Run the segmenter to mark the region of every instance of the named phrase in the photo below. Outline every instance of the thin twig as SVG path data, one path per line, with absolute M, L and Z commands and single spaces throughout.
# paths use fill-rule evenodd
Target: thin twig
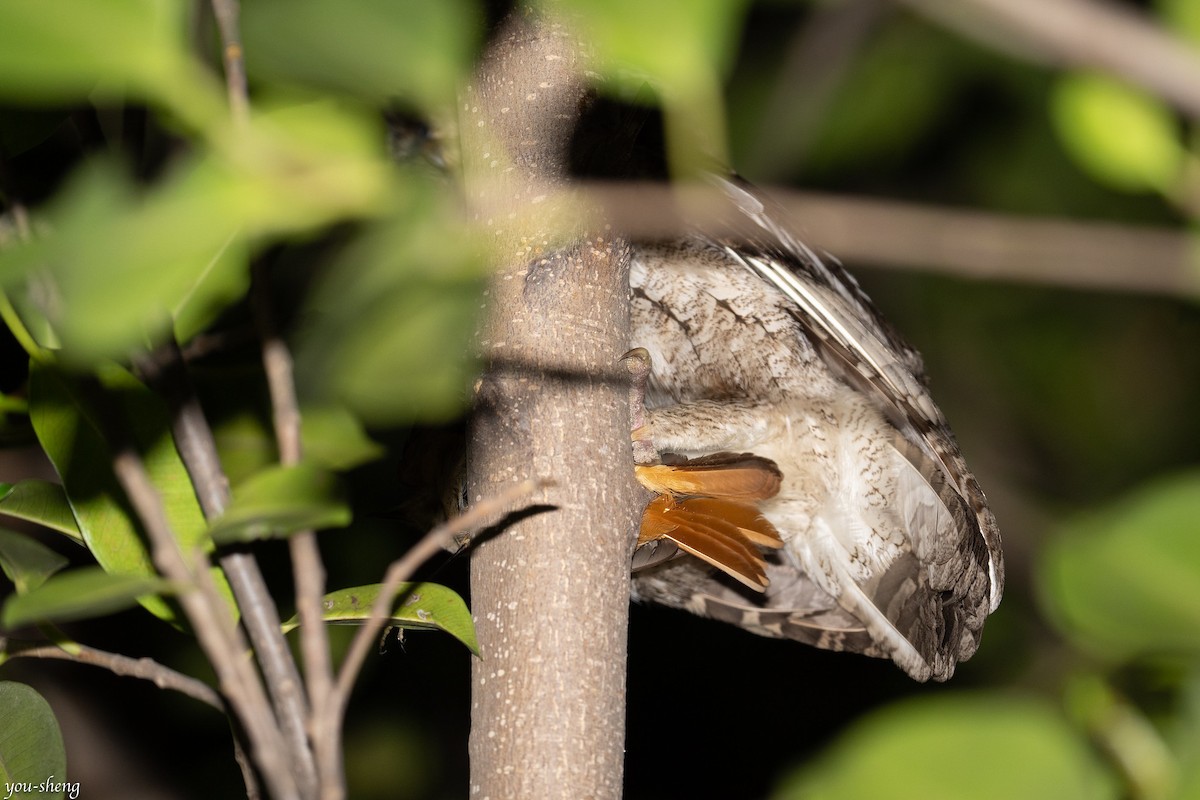
M 242 589 L 252 594 L 241 613 L 256 614 L 245 619 L 268 681 L 268 686 L 299 776 L 300 787 L 306 796 L 324 792 L 323 782 L 333 779 L 341 787 L 341 770 L 334 778 L 323 773 L 329 770 L 318 769 L 310 739 L 318 733 L 310 727 L 312 711 L 307 703 L 299 670 L 283 636 L 277 609 L 266 590 L 256 561 L 246 555 L 236 554 L 221 560 L 223 565 L 235 569 L 229 580 L 235 591 Z M 242 51 L 238 0 L 212 0 L 212 9 L 220 31 L 230 110 L 236 123 L 245 125 L 250 116 L 250 93 L 247 89 L 245 55 Z M 271 383 L 271 398 L 274 405 L 276 386 Z M 316 551 L 316 543 L 312 542 L 306 551 Z M 308 675 L 312 680 L 312 663 L 308 662 Z M 299 436 L 299 421 L 294 426 Z
M 121 677 L 131 677 L 149 681 L 161 689 L 172 690 L 210 706 L 228 717 L 231 712 L 221 695 L 204 682 L 174 670 L 147 657 L 134 658 L 75 643 L 73 653 L 55 645 L 38 642 L 0 638 L 0 651 L 10 658 L 32 658 L 65 661 L 99 667 Z M 235 759 L 241 768 L 249 797 L 258 797 L 257 782 L 251 761 L 247 756 L 236 734 L 232 739 Z
M 309 733 L 316 755 L 321 797 L 330 800 L 344 796 L 345 790 L 341 757 L 341 731 L 333 698 L 333 672 L 326 626 L 323 621 L 322 599 L 325 586 L 325 572 L 315 531 L 306 530 L 294 533 L 288 541 L 293 568 L 297 613 L 301 624 L 300 637 L 310 711 Z M 268 268 L 260 264 L 255 271 L 251 295 L 271 401 L 273 422 L 281 464 L 296 465 L 302 458 L 301 417 L 295 387 L 292 357 L 274 322 Z
M 553 485 L 552 480 L 522 480 L 494 496 L 477 501 L 461 514 L 433 528 L 400 558 L 389 566 L 369 616 L 358 630 L 339 672 L 336 690 L 339 713 L 343 710 L 354 682 L 369 651 L 387 620 L 399 586 L 410 577 L 421 564 L 456 540 L 460 536 L 483 525 L 487 521 L 538 490 Z
M 160 688 L 178 692 L 210 706 L 223 713 L 228 713 L 227 706 L 221 696 L 207 684 L 197 679 L 176 671 L 150 658 L 134 658 L 79 644 L 74 645 L 76 652 L 70 652 L 55 645 L 38 642 L 0 638 L 0 651 L 11 657 L 19 657 L 60 660 L 100 667 L 118 676 L 139 678 L 153 683 Z
M 152 559 L 160 572 L 181 587 L 178 598 L 205 653 L 217 674 L 222 691 L 250 739 L 252 754 L 274 798 L 299 798 L 295 777 L 284 755 L 287 750 L 258 675 L 245 655 L 249 648 L 228 611 L 226 604 L 208 578 L 209 563 L 202 553 L 183 554 L 167 519 L 161 498 L 137 453 L 129 446 L 116 445 L 113 460 L 114 473 L 143 525 L 151 544 Z
M 266 687 L 284 738 L 291 767 L 300 785 L 303 796 L 308 797 L 316 792 L 317 782 L 316 766 L 309 744 L 306 723 L 309 711 L 299 669 L 282 632 L 282 625 L 277 607 L 269 592 L 256 559 L 249 553 L 230 552 L 220 556 L 219 563 L 229 581 L 266 682 Z
M 228 96 L 231 112 L 235 120 L 242 124 L 248 117 L 249 107 L 244 58 L 239 29 L 239 0 L 212 0 L 212 5 L 222 40 L 222 51 Z
M 220 556 L 219 562 L 228 579 L 265 678 L 268 691 L 302 790 L 315 789 L 317 780 L 306 728 L 308 710 L 299 671 L 283 636 L 279 614 L 255 558 L 248 553 L 228 552 Z M 221 466 L 215 440 L 177 344 L 172 339 L 155 354 L 157 358 L 140 360 L 138 366 L 143 375 L 157 386 L 170 404 L 172 433 L 206 519 L 212 521 L 222 514 L 230 502 L 229 482 Z

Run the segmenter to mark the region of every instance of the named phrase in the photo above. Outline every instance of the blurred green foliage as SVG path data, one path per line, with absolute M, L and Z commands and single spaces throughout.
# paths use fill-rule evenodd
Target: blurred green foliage
M 407 463 L 425 462 L 415 422 L 446 423 L 462 413 L 475 367 L 467 351 L 488 265 L 452 182 L 435 172 L 389 162 L 379 107 L 392 102 L 435 122 L 454 119 L 454 87 L 470 73 L 490 10 L 471 0 L 244 0 L 242 26 L 252 104 L 248 120 L 234 120 L 222 92 L 216 31 L 203 5 L 174 0 L 6 0 L 0 6 L 0 196 L 7 217 L 0 229 L 0 314 L 35 365 L 30 386 L 20 366 L 4 369 L 5 440 L 29 444 L 32 427 L 67 488 L 30 480 L 0 487 L 0 513 L 86 542 L 92 557 L 119 577 L 91 572 L 21 532 L 0 531 L 0 565 L 16 589 L 13 620 L 105 612 L 158 587 L 130 514 L 112 488 L 106 441 L 87 387 L 97 376 L 134 427 L 159 486 L 173 491 L 179 529 L 203 544 L 208 537 L 155 399 L 129 375 L 112 367 L 171 337 L 194 350 L 195 373 L 248 536 L 282 535 L 300 523 L 343 524 L 339 502 L 308 502 L 325 480 L 278 483 L 267 405 L 245 301 L 254 265 L 265 275 L 296 355 L 308 455 L 325 470 L 339 472 L 356 519 L 325 548 L 334 584 L 370 589 L 381 564 L 395 557 L 398 454 L 408 437 Z M 889 664 L 813 652 L 670 615 L 634 614 L 630 698 L 650 698 L 631 712 L 627 797 L 1200 797 L 1200 477 L 1200 315 L 1191 299 L 1125 297 L 911 275 L 862 274 L 868 290 L 925 355 L 935 392 L 992 500 L 1006 540 L 1010 586 L 979 653 L 946 688 L 908 685 Z M 626 97 L 649 92 L 662 105 L 674 174 L 688 174 L 701 150 L 730 160 L 758 180 L 1007 211 L 1140 222 L 1183 229 L 1194 222 L 1195 132 L 1171 109 L 1135 86 L 1021 63 L 941 29 L 895 5 L 859 0 L 817 3 L 716 0 L 651 4 L 561 0 L 584 21 L 600 80 Z M 347 761 L 363 796 L 462 796 L 468 691 L 462 647 L 414 635 L 380 656 L 387 667 L 360 691 L 369 704 L 352 716 Z M 104 634 L 182 661 L 187 646 L 146 631 L 144 619 L 121 615 Z M 1177 34 L 1200 42 L 1200 3 L 1160 0 L 1153 10 Z M 469 614 L 446 597 L 447 621 L 432 622 L 471 647 Z M 353 619 L 362 595 L 347 589 L 333 597 L 338 613 Z M 211 758 L 228 760 L 226 730 L 215 725 Z M 23 228 L 11 212 L 27 198 L 30 224 Z M 680 722 L 696 706 L 702 735 Z M 675 670 L 661 668 L 680 652 L 692 659 Z M 742 737 L 751 755 L 729 756 Z

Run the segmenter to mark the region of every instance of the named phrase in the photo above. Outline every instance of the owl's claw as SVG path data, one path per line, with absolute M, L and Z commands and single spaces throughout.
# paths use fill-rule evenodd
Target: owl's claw
M 641 465 L 658 463 L 659 455 L 653 443 L 652 430 L 647 420 L 645 401 L 647 387 L 651 369 L 650 353 L 644 348 L 634 348 L 622 356 L 620 360 L 625 366 L 631 377 L 629 396 L 631 423 L 631 434 L 635 464 Z

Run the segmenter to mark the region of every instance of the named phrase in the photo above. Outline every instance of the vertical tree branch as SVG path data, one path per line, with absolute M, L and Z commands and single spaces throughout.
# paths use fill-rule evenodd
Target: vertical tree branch
M 477 410 L 470 441 L 469 496 L 474 501 L 532 476 L 551 476 L 558 486 L 542 495 L 554 512 L 529 516 L 478 545 L 471 562 L 472 605 L 482 657 L 474 666 L 470 749 L 472 797 L 559 797 L 618 798 L 622 788 L 629 557 L 639 501 L 630 461 L 626 386 L 616 363 L 628 345 L 628 250 L 608 234 L 599 214 L 584 215 L 554 199 L 554 190 L 566 188 L 566 145 L 584 91 L 578 44 L 563 27 L 538 18 L 511 19 L 491 47 L 465 97 L 462 122 L 464 174 L 476 217 L 493 236 L 497 264 L 477 345 L 489 364 L 477 390 Z M 540 213 L 521 219 L 512 208 L 533 201 Z
M 346 795 L 341 753 L 342 747 L 340 707 L 335 697 L 329 643 L 322 611 L 325 571 L 314 530 L 295 532 L 289 539 L 289 550 L 292 560 L 297 610 L 300 621 L 301 652 L 304 661 L 310 711 L 309 731 L 316 760 L 320 794 L 322 800 L 338 800 Z M 292 356 L 275 327 L 267 268 L 261 265 L 256 271 L 252 291 L 255 319 L 262 345 L 262 357 L 271 399 L 276 439 L 282 465 L 296 465 L 302 458 L 301 419 L 295 388 Z
M 238 0 L 212 0 L 212 6 L 222 41 L 222 51 L 228 98 L 232 115 L 237 122 L 244 123 L 248 116 L 249 109 L 247 85 L 243 51 L 241 42 L 239 21 L 240 7 Z
M 284 639 L 278 612 L 256 560 L 248 553 L 228 552 L 218 560 L 228 579 L 263 672 L 277 721 L 283 733 L 292 772 L 306 797 L 315 793 L 316 774 L 305 728 L 308 713 L 298 669 Z M 143 376 L 152 381 L 167 400 L 170 407 L 173 438 L 194 485 L 203 513 L 208 520 L 214 519 L 224 511 L 230 500 L 228 480 L 221 466 L 214 438 L 196 394 L 177 344 L 172 340 L 159 351 L 159 361 L 143 360 L 138 366 Z

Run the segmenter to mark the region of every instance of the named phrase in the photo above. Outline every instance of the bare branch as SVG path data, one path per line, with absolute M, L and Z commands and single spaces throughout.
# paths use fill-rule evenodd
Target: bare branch
M 220 695 L 204 682 L 181 673 L 149 658 L 134 658 L 78 644 L 74 645 L 77 652 L 70 652 L 56 645 L 39 642 L 0 638 L 0 651 L 13 658 L 19 657 L 61 660 L 100 667 L 122 677 L 132 677 L 150 681 L 160 688 L 178 692 L 210 706 L 223 713 L 229 713 L 225 703 Z
M 10 658 L 30 658 L 65 661 L 99 667 L 121 677 L 132 677 L 152 682 L 161 689 L 176 691 L 201 702 L 228 716 L 230 711 L 222 697 L 206 683 L 176 671 L 150 658 L 134 658 L 75 643 L 72 652 L 53 644 L 10 639 L 0 636 L 0 651 Z M 232 739 L 235 758 L 241 769 L 246 785 L 248 797 L 255 798 L 259 796 L 253 767 L 236 735 Z
M 929 270 L 968 278 L 1055 285 L 1076 289 L 1158 294 L 1195 299 L 1200 288 L 1194 269 L 1195 241 L 1186 231 L 1114 223 L 1009 215 L 890 201 L 788 192 L 777 196 L 814 241 L 846 261 L 872 266 Z
M 304 660 L 311 717 L 309 731 L 316 754 L 321 797 L 330 800 L 343 797 L 345 790 L 341 751 L 342 741 L 339 704 L 334 694 L 333 673 L 327 632 L 323 619 L 322 600 L 325 584 L 325 572 L 315 531 L 306 530 L 294 533 L 288 540 L 293 569 L 302 656 Z M 301 418 L 295 387 L 292 356 L 275 326 L 267 266 L 258 265 L 251 293 L 255 319 L 261 342 L 262 358 L 272 404 L 272 416 L 281 464 L 296 465 L 302 457 Z
M 1193 236 L 1183 229 L 1013 215 L 875 199 L 768 188 L 764 192 L 780 203 L 807 240 L 849 263 L 878 267 L 928 270 L 967 278 L 1055 285 L 1073 289 L 1119 291 L 1197 298 L 1200 288 L 1194 265 L 1195 244 Z M 673 187 L 662 184 L 631 183 L 627 184 L 591 184 L 583 187 L 589 199 L 605 207 L 614 226 L 633 237 L 653 238 L 686 235 L 692 225 L 700 225 L 709 232 L 738 233 L 738 226 L 722 215 L 722 199 L 706 187 Z
M 509 487 L 493 497 L 477 501 L 461 514 L 432 529 L 400 559 L 389 566 L 368 619 L 357 632 L 339 672 L 337 684 L 338 707 L 343 709 L 366 656 L 388 618 L 400 584 L 408 580 L 420 565 L 464 535 L 475 530 L 536 491 L 552 483 L 545 480 L 526 480 Z
M 249 108 L 243 48 L 240 40 L 239 19 L 240 5 L 238 0 L 212 0 L 212 5 L 222 40 L 222 52 L 229 105 L 235 120 L 243 123 L 248 116 Z
M 309 714 L 298 669 L 283 635 L 278 610 L 269 592 L 256 560 L 249 553 L 227 552 L 220 557 L 219 562 L 229 581 L 262 669 L 275 712 L 289 748 L 288 753 L 303 789 L 315 791 L 317 779 L 305 725 Z M 165 396 L 171 408 L 172 433 L 181 457 L 192 481 L 206 519 L 213 520 L 224 512 L 230 501 L 229 483 L 221 466 L 215 440 L 189 376 L 177 344 L 171 340 L 156 353 L 155 360 L 143 359 L 139 364 L 140 370 Z
M 153 561 L 162 574 L 182 587 L 178 597 L 210 662 L 217 674 L 222 691 L 250 739 L 252 755 L 274 798 L 299 798 L 295 777 L 284 755 L 287 750 L 258 676 L 249 660 L 244 657 L 248 647 L 222 599 L 209 580 L 207 559 L 200 553 L 184 555 L 166 517 L 161 498 L 137 454 L 131 447 L 117 445 L 113 459 L 114 473 L 139 517 L 150 540 Z

